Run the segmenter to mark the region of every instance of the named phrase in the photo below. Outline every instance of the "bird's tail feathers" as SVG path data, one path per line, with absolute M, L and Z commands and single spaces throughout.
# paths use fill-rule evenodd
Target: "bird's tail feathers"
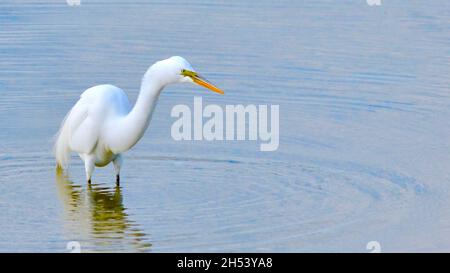
M 71 153 L 69 145 L 70 131 L 70 125 L 66 122 L 70 114 L 70 111 L 66 116 L 62 122 L 59 130 L 55 136 L 54 151 L 56 162 L 56 166 L 58 170 L 66 169 L 70 163 L 70 159 Z

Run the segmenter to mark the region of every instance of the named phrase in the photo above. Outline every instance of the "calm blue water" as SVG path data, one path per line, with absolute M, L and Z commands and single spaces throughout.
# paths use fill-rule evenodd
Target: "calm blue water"
M 113 251 L 172 252 L 183 251 L 320 252 L 349 251 L 365 252 L 368 241 L 378 240 L 383 251 L 450 251 L 450 2 L 384 0 L 381 6 L 368 6 L 365 0 L 343 1 L 177 1 L 82 1 L 79 7 L 69 7 L 64 0 L 42 1 L 20 1 L 2 0 L 0 8 L 0 252 L 67 252 L 66 243 L 78 240 L 83 251 Z M 184 56 L 199 71 L 227 92 L 224 97 L 187 85 L 171 86 L 163 92 L 148 131 L 139 144 L 125 156 L 121 188 L 115 188 L 112 166 L 96 170 L 92 187 L 85 185 L 83 164 L 75 156 L 68 176 L 56 176 L 51 152 L 52 138 L 64 116 L 85 89 L 95 84 L 110 83 L 122 88 L 135 100 L 143 73 L 153 62 L 174 55 Z M 203 95 L 203 104 L 280 104 L 280 146 L 276 152 L 260 152 L 258 141 L 174 141 L 170 135 L 172 107 L 180 103 L 192 106 L 195 95 Z

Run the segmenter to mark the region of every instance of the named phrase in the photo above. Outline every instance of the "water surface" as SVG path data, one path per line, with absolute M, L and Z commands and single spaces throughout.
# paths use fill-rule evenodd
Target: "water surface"
M 383 251 L 450 251 L 450 246 L 450 33 L 448 1 L 384 1 L 381 6 L 371 7 L 364 1 L 189 1 L 118 1 L 83 0 L 79 7 L 70 7 L 63 0 L 45 1 L 6 1 L 0 4 L 0 251 L 65 252 L 68 241 L 78 241 L 85 252 L 270 251 L 351 251 L 366 252 L 367 241 L 379 240 Z M 163 92 L 148 131 L 139 144 L 125 156 L 121 187 L 115 187 L 112 166 L 96 170 L 92 186 L 85 184 L 83 163 L 74 156 L 69 174 L 56 174 L 51 152 L 52 138 L 64 116 L 85 89 L 96 84 L 111 83 L 124 89 L 134 102 L 142 75 L 151 63 L 173 55 L 184 56 L 199 71 L 227 92 L 224 97 L 189 85 L 170 86 Z M 280 148 L 275 152 L 260 152 L 258 141 L 174 141 L 170 135 L 172 107 L 181 103 L 193 106 L 194 95 L 203 96 L 203 104 L 280 104 Z

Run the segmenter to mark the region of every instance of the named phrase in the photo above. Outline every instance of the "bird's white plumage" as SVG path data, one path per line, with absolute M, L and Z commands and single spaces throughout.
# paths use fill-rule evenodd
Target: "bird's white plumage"
M 59 130 L 55 144 L 55 155 L 58 166 L 64 168 L 68 166 L 71 152 L 77 152 L 85 163 L 86 176 L 89 182 L 95 166 L 104 166 L 113 161 L 118 178 L 122 161 L 121 153 L 125 152 L 135 145 L 143 135 L 148 126 L 158 99 L 161 92 L 165 86 L 172 83 L 193 82 L 192 75 L 184 75 L 182 71 L 193 71 L 192 66 L 182 57 L 175 56 L 168 59 L 157 62 L 148 69 L 143 78 L 139 95 L 135 105 L 131 108 L 128 98 L 124 91 L 112 85 L 98 85 L 84 91 L 78 101 L 72 108 L 65 118 Z M 207 88 L 218 89 L 209 83 L 203 83 Z M 198 83 L 202 78 L 195 78 Z
M 96 154 L 95 165 L 102 166 L 107 164 L 112 160 L 109 145 L 105 140 L 113 138 L 109 134 L 114 134 L 114 122 L 129 113 L 131 108 L 128 98 L 124 91 L 119 88 L 112 85 L 99 85 L 90 88 L 83 92 L 79 100 L 73 107 L 65 119 L 58 135 L 58 139 L 55 152 L 58 164 L 65 167 L 68 165 L 71 151 L 75 152 L 81 155 Z

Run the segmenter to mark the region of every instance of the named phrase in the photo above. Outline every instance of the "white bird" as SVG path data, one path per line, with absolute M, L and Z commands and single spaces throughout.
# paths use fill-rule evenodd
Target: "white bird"
M 128 98 L 125 92 L 119 88 L 112 85 L 98 85 L 90 88 L 83 92 L 81 97 L 66 116 L 56 136 L 54 150 L 58 169 L 63 169 L 68 166 L 71 152 L 76 152 L 84 162 L 87 182 L 90 183 L 95 166 L 100 167 L 106 166 L 112 161 L 114 166 L 117 185 L 120 180 L 120 173 L 122 162 L 122 154 L 130 149 L 140 140 L 148 126 L 161 91 L 169 84 L 189 82 L 200 85 L 223 95 L 224 92 L 199 75 L 185 59 L 179 56 L 175 56 L 170 58 L 157 62 L 150 67 L 144 75 L 136 104 L 131 108 Z

